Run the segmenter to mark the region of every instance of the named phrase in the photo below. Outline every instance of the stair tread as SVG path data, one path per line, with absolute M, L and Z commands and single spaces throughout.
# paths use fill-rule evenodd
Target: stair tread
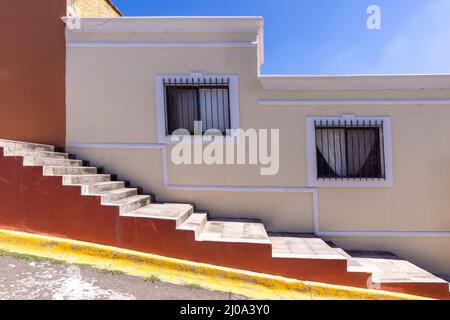
M 124 183 L 123 181 L 101 181 L 103 182 L 98 182 L 89 184 L 89 186 L 97 186 L 114 185 L 120 185 Z
M 83 162 L 80 160 L 69 159 L 57 158 L 34 157 L 30 157 L 26 156 L 24 157 L 23 158 L 23 165 L 26 166 L 70 166 L 74 167 L 83 165 Z
M 60 159 L 68 159 L 69 153 L 51 151 L 39 150 L 19 149 L 11 150 L 13 149 L 4 148 L 5 155 L 14 155 L 28 157 L 40 158 L 44 157 L 49 158 L 55 158 L 63 157 Z
M 343 260 L 347 259 L 338 253 L 321 239 L 313 236 L 302 234 L 270 234 L 270 239 L 272 243 L 272 256 L 279 258 L 290 258 L 313 259 L 329 259 Z
M 205 223 L 205 221 L 207 218 L 207 214 L 205 213 L 194 213 L 188 217 L 178 228 L 180 230 L 189 230 L 194 231 L 198 229 L 201 225 Z
M 62 168 L 79 169 L 97 169 L 97 167 L 87 166 L 78 166 L 60 165 L 46 165 L 43 167 L 58 168 Z
M 89 193 L 86 195 L 103 196 L 110 195 L 114 195 L 124 193 L 131 191 L 136 191 L 139 189 L 135 188 L 120 188 L 111 190 L 98 191 L 93 193 Z
M 189 204 L 171 203 L 151 203 L 151 204 L 144 206 L 140 208 L 124 214 L 125 216 L 129 216 L 150 218 L 165 219 L 176 220 L 191 212 L 193 208 L 193 206 Z
M 61 163 L 68 162 L 75 162 L 79 163 L 83 161 L 82 160 L 74 159 L 55 158 L 47 157 L 40 157 L 28 156 L 24 156 L 24 158 L 35 160 L 41 160 L 46 161 L 46 160 L 50 161 L 61 162 Z M 58 166 L 56 165 L 49 165 L 52 166 Z
M 117 206 L 129 204 L 146 198 L 150 198 L 150 196 L 148 195 L 135 195 L 133 196 L 109 202 L 106 204 L 104 205 L 112 205 Z
M 110 176 L 110 174 L 66 174 L 63 176 L 76 177 L 86 177 L 103 176 Z M 104 182 L 114 182 L 112 181 L 101 181 Z
M 344 252 L 349 262 L 348 267 L 348 271 L 362 271 L 372 273 L 372 281 L 376 283 L 446 283 L 446 281 L 432 274 L 408 261 L 398 257 L 390 253 L 379 252 L 345 251 L 339 248 L 336 248 L 339 253 Z
M 43 168 L 43 174 L 49 176 L 58 176 L 75 175 L 96 174 L 98 173 L 98 169 L 95 167 L 73 166 L 60 166 L 44 165 Z
M 120 181 L 103 181 L 99 182 L 91 182 L 83 185 L 82 189 L 82 193 L 86 195 L 100 194 L 103 192 L 112 191 L 114 190 L 126 188 L 125 183 L 126 182 Z
M 34 149 L 29 149 L 26 147 L 35 148 L 39 148 L 51 151 L 55 150 L 53 145 L 42 144 L 38 143 L 34 143 L 19 141 L 10 140 L 6 139 L 0 139 L 0 147 L 6 147 L 21 148 L 21 147 L 25 150 L 32 150 Z
M 204 227 L 197 240 L 204 241 L 238 242 L 251 243 L 259 243 L 270 244 L 270 240 L 263 224 L 259 222 L 254 222 L 244 221 L 236 219 L 237 220 L 226 219 L 228 220 L 213 220 L 206 222 Z
M 92 182 L 85 182 L 79 183 L 81 182 L 74 183 L 70 180 L 73 179 L 91 178 L 104 179 L 111 179 L 111 175 L 109 174 L 77 174 L 69 175 L 71 174 L 66 174 L 62 176 L 63 178 L 64 184 L 69 185 L 73 185 L 86 186 L 92 184 Z M 94 183 L 103 182 L 112 182 L 109 180 L 105 181 L 98 181 Z

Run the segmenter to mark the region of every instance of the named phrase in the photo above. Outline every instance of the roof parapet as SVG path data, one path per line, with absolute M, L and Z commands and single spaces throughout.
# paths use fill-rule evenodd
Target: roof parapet
M 231 17 L 227 16 L 174 16 L 169 17 L 161 16 L 162 17 L 155 16 L 151 17 L 111 17 L 107 18 L 101 17 L 77 17 L 77 28 L 70 28 L 73 23 L 73 17 L 63 17 L 62 19 L 66 25 L 68 32 L 75 34 L 99 34 L 154 33 L 240 33 L 252 33 L 256 35 L 255 40 L 255 44 L 258 48 L 258 65 L 262 65 L 264 60 L 263 17 L 253 16 L 235 16 Z

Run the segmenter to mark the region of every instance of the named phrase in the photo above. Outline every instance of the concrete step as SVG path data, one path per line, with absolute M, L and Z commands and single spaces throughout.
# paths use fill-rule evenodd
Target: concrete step
M 31 150 L 50 151 L 54 151 L 54 146 L 42 144 L 25 142 L 0 139 L 0 147 L 2 147 L 10 149 L 18 149 Z
M 112 206 L 118 206 L 119 208 L 119 212 L 122 216 L 123 215 L 129 212 L 134 211 L 140 208 L 148 205 L 152 202 L 150 196 L 146 195 L 136 195 L 130 197 L 118 200 L 103 204 L 103 205 Z
M 101 182 L 110 182 L 111 178 L 111 175 L 107 174 L 92 174 L 90 175 L 67 175 L 63 176 L 63 184 L 66 185 L 89 185 Z
M 91 184 L 87 184 L 82 186 L 82 194 L 87 194 L 85 195 L 100 193 L 113 190 L 120 189 L 125 187 L 125 182 L 121 181 L 108 181 L 104 182 L 99 182 Z
M 24 157 L 23 162 L 24 166 L 72 166 L 79 167 L 83 166 L 83 161 L 81 160 L 62 159 L 58 158 L 52 158 L 30 157 Z
M 367 268 L 359 263 L 354 259 L 345 251 L 342 249 L 338 247 L 333 247 L 333 249 L 334 251 L 347 259 L 347 270 L 350 272 L 370 272 Z
M 11 149 L 5 148 L 4 151 L 4 155 L 7 156 L 20 156 L 24 157 L 43 158 L 51 158 L 64 159 L 68 159 L 69 155 L 68 153 L 55 152 L 49 151 L 34 151 L 23 149 Z
M 177 227 L 178 230 L 184 230 L 193 231 L 195 235 L 195 238 L 197 238 L 203 229 L 208 220 L 207 215 L 206 213 L 194 213 L 188 217 L 184 222 Z
M 353 251 L 345 251 L 339 248 L 334 248 L 334 250 L 348 260 L 348 272 L 367 272 L 372 273 L 372 281 L 375 283 L 422 283 L 443 284 L 447 284 L 446 281 L 403 259 L 388 252 L 375 252 Z
M 125 216 L 139 217 L 146 218 L 162 219 L 175 220 L 177 227 L 183 223 L 193 212 L 193 206 L 189 204 L 171 203 L 152 203 L 132 211 L 122 214 Z
M 91 194 L 92 195 L 101 196 L 101 204 L 105 204 L 134 196 L 138 194 L 138 189 L 136 188 L 120 188 L 122 189 L 117 189 L 113 190 L 100 192 L 101 193 Z
M 55 176 L 70 175 L 75 175 L 92 174 L 96 174 L 97 172 L 97 168 L 95 167 L 83 167 L 63 166 L 44 166 L 43 169 L 43 174 L 48 176 L 57 175 Z
M 269 236 L 272 246 L 272 256 L 278 258 L 314 259 L 345 260 L 346 258 L 341 255 L 321 239 L 308 234 L 294 234 L 272 233 Z
M 232 220 L 230 219 L 215 219 L 213 220 L 207 221 L 197 238 L 198 241 L 210 241 L 229 242 L 250 243 L 271 244 L 270 240 L 262 223 L 241 219 Z

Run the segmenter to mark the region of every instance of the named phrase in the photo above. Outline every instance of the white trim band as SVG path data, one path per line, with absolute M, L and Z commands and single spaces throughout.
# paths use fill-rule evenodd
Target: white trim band
M 180 16 L 154 16 L 150 17 L 75 17 L 79 22 L 80 29 L 70 31 L 75 33 L 115 33 L 119 32 L 138 33 L 179 33 L 183 32 L 198 33 L 221 33 L 225 32 L 229 33 L 244 32 L 255 33 L 262 32 L 263 22 L 263 18 L 256 16 Z M 67 25 L 74 17 L 62 17 L 62 19 Z
M 168 47 L 177 48 L 191 47 L 208 48 L 231 48 L 254 47 L 258 47 L 258 43 L 255 41 L 241 41 L 207 42 L 209 41 L 202 42 L 180 41 L 176 42 L 162 41 L 155 42 L 151 41 L 134 42 L 118 41 L 111 41 L 107 42 L 99 41 L 70 41 L 65 43 L 67 47 L 90 48 L 147 48 L 164 48 Z
M 352 99 L 330 100 L 267 100 L 263 99 L 258 101 L 258 106 L 379 106 L 414 106 L 437 105 L 450 105 L 450 99 Z
M 435 89 L 450 89 L 450 74 L 424 74 L 413 75 L 399 74 L 385 75 L 367 74 L 365 75 L 260 75 L 259 79 L 264 89 L 283 90 L 420 90 L 424 89 L 428 90 Z
M 319 231 L 316 235 L 322 237 L 450 237 L 450 232 L 441 232 L 419 231 L 414 232 L 410 231 L 392 231 L 388 232 L 378 231 L 366 231 L 362 232 L 354 231 L 337 231 L 323 232 Z
M 86 144 L 72 144 L 68 146 L 71 148 L 96 149 L 160 149 L 166 146 L 164 145 L 166 144 L 155 144 L 133 143 L 88 143 Z

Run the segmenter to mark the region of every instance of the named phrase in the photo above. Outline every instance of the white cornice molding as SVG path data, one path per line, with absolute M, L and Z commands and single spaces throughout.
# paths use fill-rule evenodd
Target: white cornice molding
M 176 48 L 183 47 L 197 47 L 216 48 L 223 47 L 228 48 L 251 47 L 257 47 L 259 43 L 250 41 L 210 41 L 206 42 L 190 41 L 140 41 L 136 42 L 116 41 L 69 41 L 65 43 L 67 47 L 103 48 L 129 48 L 162 47 L 160 48 L 168 47 L 172 47 Z
M 340 99 L 336 100 L 332 99 L 326 100 L 312 99 L 306 100 L 278 100 L 262 99 L 257 102 L 259 106 L 333 106 L 425 106 L 450 105 L 450 99 Z
M 66 28 L 67 47 L 243 47 L 256 46 L 258 51 L 258 62 L 260 66 L 264 61 L 263 17 L 205 17 L 201 16 L 197 17 L 193 16 L 185 17 L 181 16 L 179 17 L 117 17 L 105 18 L 83 17 L 77 18 L 77 28 Z M 95 35 L 107 35 L 141 34 L 143 33 L 196 33 L 200 34 L 223 33 L 248 33 L 253 35 L 248 37 L 247 41 L 227 42 L 218 41 L 196 42 L 138 42 L 102 41 L 101 37 L 95 40 Z M 90 37 L 88 41 L 81 41 L 79 37 L 76 41 L 72 41 L 71 35 L 85 35 Z M 71 17 L 63 17 L 62 20 L 67 24 L 73 22 Z
M 219 33 L 226 32 L 252 32 L 257 33 L 262 31 L 263 21 L 263 17 L 194 17 L 196 16 L 184 17 L 118 17 L 104 18 L 84 17 L 80 18 L 80 28 L 77 30 L 72 30 L 69 32 L 78 33 L 124 33 L 133 32 L 137 33 L 168 32 L 206 32 L 215 32 Z M 70 17 L 63 17 L 62 19 L 66 24 Z
M 450 74 L 433 74 L 429 75 L 338 75 L 334 76 L 326 75 L 261 75 L 259 79 L 264 89 L 275 90 L 410 90 L 433 89 L 450 89 Z

